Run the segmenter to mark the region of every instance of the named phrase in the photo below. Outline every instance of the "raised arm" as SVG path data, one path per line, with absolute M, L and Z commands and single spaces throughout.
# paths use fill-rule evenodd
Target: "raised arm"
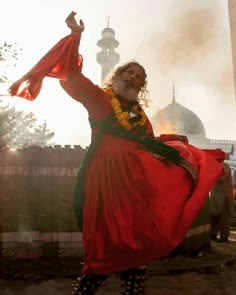
M 102 105 L 103 101 L 102 97 L 104 97 L 104 91 L 99 87 L 92 82 L 82 74 L 82 66 L 79 67 L 77 62 L 78 58 L 78 48 L 75 48 L 70 59 L 70 67 L 66 79 L 59 81 L 62 87 L 71 97 L 80 102 L 85 106 L 88 111 L 93 113 L 97 111 L 99 112 L 99 104 L 101 107 L 103 109 Z M 71 35 L 79 39 L 85 28 L 83 21 L 80 19 L 78 24 L 75 18 L 76 13 L 73 10 L 67 17 L 65 21 L 67 25 L 71 30 Z

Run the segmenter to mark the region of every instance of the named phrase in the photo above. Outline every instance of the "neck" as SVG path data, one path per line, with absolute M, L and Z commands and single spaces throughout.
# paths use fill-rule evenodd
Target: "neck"
M 118 95 L 116 95 L 117 99 L 122 103 L 126 104 L 126 105 L 131 107 L 138 104 L 139 102 L 136 100 L 130 100 Z

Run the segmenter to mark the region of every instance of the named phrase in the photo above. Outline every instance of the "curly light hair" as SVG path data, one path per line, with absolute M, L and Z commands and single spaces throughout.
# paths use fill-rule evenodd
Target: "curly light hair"
M 109 73 L 103 83 L 102 86 L 103 89 L 107 89 L 107 88 L 111 87 L 115 79 L 118 77 L 129 68 L 133 66 L 137 66 L 140 67 L 143 72 L 143 76 L 144 76 L 143 82 L 141 86 L 141 88 L 138 95 L 138 100 L 139 102 L 143 102 L 146 107 L 148 106 L 149 99 L 147 98 L 149 94 L 149 92 L 147 89 L 147 76 L 146 72 L 144 68 L 141 64 L 136 61 L 132 61 L 121 65 Z

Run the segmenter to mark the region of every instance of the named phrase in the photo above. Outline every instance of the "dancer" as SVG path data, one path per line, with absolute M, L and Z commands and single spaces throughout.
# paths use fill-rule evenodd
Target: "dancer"
M 219 162 L 224 160 L 224 153 L 220 151 L 206 152 L 188 144 L 185 137 L 177 135 L 162 135 L 158 138 L 154 136 L 152 127 L 144 110 L 147 81 L 147 77 L 144 67 L 134 60 L 117 68 L 102 88 L 96 85 L 82 74 L 82 57 L 78 52 L 81 37 L 84 27 L 82 19 L 78 24 L 75 18 L 76 13 L 72 11 L 65 20 L 72 33 L 62 39 L 25 75 L 9 88 L 10 93 L 33 101 L 40 92 L 44 76 L 58 78 L 62 87 L 71 97 L 79 102 L 87 109 L 92 132 L 91 143 L 79 170 L 74 192 L 74 206 L 79 228 L 83 233 L 84 265 L 73 294 L 94 294 L 110 273 L 121 272 L 124 284 L 121 294 L 145 294 L 145 266 L 154 260 L 166 255 L 181 243 L 205 201 L 212 186 L 223 173 L 222 167 L 213 156 L 217 156 Z

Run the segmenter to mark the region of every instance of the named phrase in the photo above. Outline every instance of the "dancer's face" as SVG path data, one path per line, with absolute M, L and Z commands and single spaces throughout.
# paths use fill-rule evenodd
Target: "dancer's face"
M 142 69 L 138 66 L 134 65 L 135 66 L 131 66 L 126 70 L 118 77 L 115 79 L 112 86 L 116 94 L 127 100 L 137 100 L 138 94 L 144 82 L 144 74 Z

